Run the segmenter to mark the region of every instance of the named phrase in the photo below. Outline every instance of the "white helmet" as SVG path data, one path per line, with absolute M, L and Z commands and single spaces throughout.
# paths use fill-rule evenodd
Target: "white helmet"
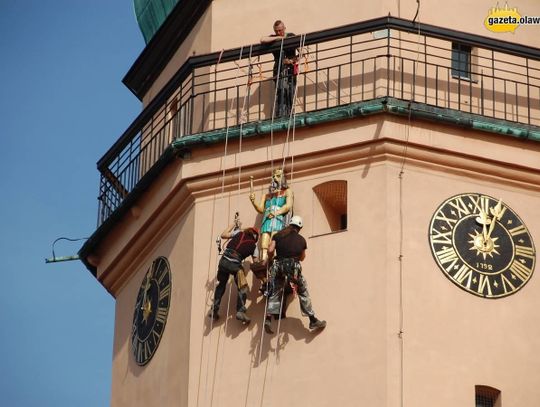
M 290 225 L 294 225 L 300 228 L 304 227 L 303 226 L 303 221 L 301 217 L 297 215 L 296 215 L 292 217 L 289 223 Z

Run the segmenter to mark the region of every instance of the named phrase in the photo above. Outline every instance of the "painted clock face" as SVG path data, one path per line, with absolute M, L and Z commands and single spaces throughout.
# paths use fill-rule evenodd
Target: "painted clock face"
M 131 340 L 133 354 L 138 365 L 142 366 L 148 363 L 156 351 L 164 332 L 170 305 L 171 287 L 171 275 L 169 261 L 164 257 L 159 257 L 153 261 L 144 277 L 136 299 L 133 319 Z
M 493 298 L 505 297 L 518 291 L 529 281 L 534 271 L 536 254 L 532 238 L 525 224 L 513 210 L 501 200 L 486 195 L 474 193 L 466 193 L 449 198 L 438 207 L 432 218 L 429 230 L 429 239 L 432 253 L 439 267 L 448 278 L 459 287 L 471 293 L 482 297 Z

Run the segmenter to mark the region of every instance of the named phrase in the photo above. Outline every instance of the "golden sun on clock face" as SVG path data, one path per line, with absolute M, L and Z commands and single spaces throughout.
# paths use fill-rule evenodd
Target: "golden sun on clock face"
M 429 238 L 432 254 L 439 267 L 450 280 L 461 288 L 473 294 L 488 298 L 499 298 L 515 293 L 529 281 L 534 271 L 536 255 L 534 244 L 528 229 L 518 215 L 500 199 L 477 193 L 467 193 L 454 196 L 443 202 L 434 213 L 429 227 Z

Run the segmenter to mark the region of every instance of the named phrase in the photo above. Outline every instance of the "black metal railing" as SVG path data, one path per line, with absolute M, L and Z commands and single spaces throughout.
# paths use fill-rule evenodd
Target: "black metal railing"
M 283 47 L 299 47 L 301 42 L 297 94 L 295 106 L 296 113 L 305 113 L 386 96 L 460 112 L 465 112 L 530 126 L 540 126 L 540 50 L 428 25 L 419 25 L 405 20 L 387 17 L 313 33 L 285 40 Z M 254 45 L 190 58 L 98 163 L 100 179 L 98 227 L 116 210 L 158 160 L 173 140 L 190 135 L 222 129 L 250 122 L 272 119 L 275 89 L 272 74 L 274 61 L 270 52 L 279 50 L 281 43 L 270 46 Z M 466 64 L 457 63 L 452 44 L 466 45 L 471 51 Z

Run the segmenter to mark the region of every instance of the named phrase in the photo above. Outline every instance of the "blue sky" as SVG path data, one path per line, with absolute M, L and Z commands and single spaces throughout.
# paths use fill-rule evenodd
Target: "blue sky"
M 145 46 L 135 18 L 131 0 L 48 0 L 0 0 L 0 162 L 2 198 L 0 202 L 1 229 L 0 238 L 1 277 L 0 314 L 0 405 L 12 407 L 41 406 L 104 406 L 109 405 L 114 312 L 114 300 L 79 261 L 45 265 L 44 259 L 51 256 L 51 244 L 58 237 L 88 237 L 96 227 L 98 176 L 96 162 L 128 126 L 140 111 L 140 102 L 120 81 Z M 55 248 L 56 255 L 75 255 L 83 242 L 72 243 L 60 241 Z

